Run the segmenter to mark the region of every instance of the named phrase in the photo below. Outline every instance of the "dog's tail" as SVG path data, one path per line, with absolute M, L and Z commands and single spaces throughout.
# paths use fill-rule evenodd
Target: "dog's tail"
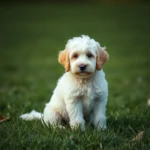
M 29 113 L 28 113 L 20 115 L 20 117 L 21 119 L 29 121 L 39 119 L 37 120 L 42 120 L 43 116 L 43 114 L 34 110 L 33 110 Z

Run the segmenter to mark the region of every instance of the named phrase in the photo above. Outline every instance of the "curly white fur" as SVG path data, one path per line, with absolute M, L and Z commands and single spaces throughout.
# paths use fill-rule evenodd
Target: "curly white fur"
M 106 108 L 108 92 L 108 85 L 103 70 L 101 69 L 103 64 L 105 63 L 108 58 L 108 54 L 105 50 L 105 48 L 100 47 L 99 43 L 87 36 L 82 36 L 73 38 L 67 42 L 65 50 L 61 51 L 59 55 L 59 61 L 65 68 L 67 72 L 63 74 L 63 76 L 59 79 L 56 87 L 51 98 L 49 103 L 47 103 L 44 109 L 43 117 L 43 121 L 48 125 L 63 125 L 64 121 L 69 123 L 72 128 L 77 128 L 79 125 L 83 131 L 85 128 L 85 121 L 86 121 L 94 125 L 97 129 L 106 128 Z M 29 120 L 42 117 L 42 114 L 37 114 L 37 118 L 33 112 L 29 114 L 25 114 L 20 116 L 22 119 Z

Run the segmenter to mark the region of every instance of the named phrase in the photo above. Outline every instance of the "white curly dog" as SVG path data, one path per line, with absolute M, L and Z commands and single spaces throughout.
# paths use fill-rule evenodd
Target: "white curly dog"
M 49 103 L 47 103 L 43 114 L 37 112 L 33 110 L 31 113 L 24 114 L 19 117 L 25 120 L 40 119 L 44 121 L 46 125 L 63 125 L 65 122 L 70 124 L 71 128 L 75 128 L 80 127 L 83 131 L 85 128 L 85 121 L 94 125 L 98 129 L 106 129 L 106 108 L 108 93 L 108 85 L 106 80 L 105 75 L 102 69 L 102 65 L 106 62 L 108 58 L 108 54 L 105 49 L 106 48 L 101 47 L 99 43 L 92 39 L 88 36 L 83 35 L 80 37 L 75 37 L 69 40 L 66 45 L 65 50 L 60 51 L 58 59 L 60 63 L 64 66 L 66 72 L 63 75 L 58 81 L 57 85 L 54 91 Z

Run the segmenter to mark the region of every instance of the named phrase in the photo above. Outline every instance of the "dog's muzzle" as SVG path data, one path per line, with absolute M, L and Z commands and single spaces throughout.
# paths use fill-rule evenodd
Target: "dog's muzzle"
M 87 66 L 88 65 L 83 64 L 79 65 L 79 67 L 81 72 L 86 70 Z

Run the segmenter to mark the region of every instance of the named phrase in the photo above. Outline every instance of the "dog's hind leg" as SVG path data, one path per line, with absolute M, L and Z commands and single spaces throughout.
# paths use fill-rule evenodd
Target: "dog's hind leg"
M 61 114 L 56 110 L 58 109 L 53 109 L 55 108 L 50 106 L 52 105 L 48 104 L 47 104 L 44 110 L 43 119 L 43 121 L 48 127 L 49 125 L 56 126 L 62 125 L 62 118 Z

